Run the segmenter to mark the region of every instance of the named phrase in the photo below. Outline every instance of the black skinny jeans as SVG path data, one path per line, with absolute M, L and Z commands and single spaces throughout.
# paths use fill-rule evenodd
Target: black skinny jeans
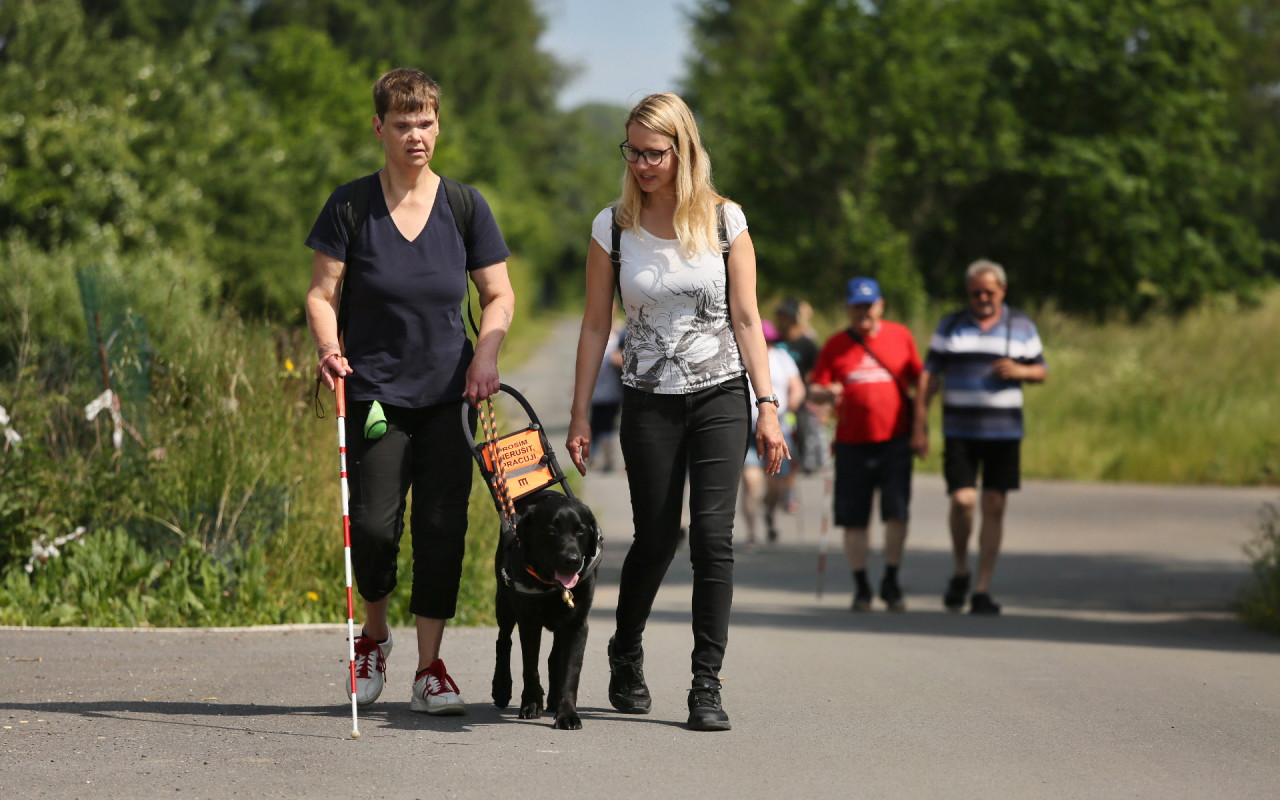
M 732 535 L 738 490 L 749 438 L 750 418 L 746 376 L 742 376 L 691 394 L 661 395 L 625 387 L 619 439 L 627 470 L 635 532 L 620 575 L 615 651 L 620 655 L 639 655 L 644 628 L 659 588 L 678 547 L 685 474 L 690 480 L 690 511 L 689 548 L 693 571 L 692 624 L 694 639 L 692 666 L 693 675 L 719 676 L 726 646 L 733 587 Z
M 349 500 L 353 570 L 360 596 L 371 603 L 386 598 L 397 585 L 396 560 L 403 531 L 407 493 L 413 489 L 410 527 L 413 550 L 413 570 L 410 610 L 414 615 L 446 620 L 455 616 L 468 521 L 467 512 L 472 479 L 472 458 L 461 427 L 458 402 L 411 409 L 382 404 L 389 428 L 380 439 L 367 440 L 362 433 L 371 402 L 351 402 L 347 420 Z

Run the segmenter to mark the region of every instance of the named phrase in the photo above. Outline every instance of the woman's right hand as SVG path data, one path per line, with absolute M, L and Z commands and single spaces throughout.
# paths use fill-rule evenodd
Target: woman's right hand
M 766 474 L 775 475 L 780 472 L 783 459 L 790 460 L 791 456 L 777 414 L 777 406 L 765 403 L 760 407 L 756 425 L 756 443 L 757 451 L 761 456 Z
M 566 442 L 566 449 L 572 462 L 582 476 L 586 476 L 590 455 L 591 430 L 588 421 L 579 416 L 573 415 L 570 422 Z
M 344 377 L 353 372 L 346 358 L 342 356 L 340 352 L 335 351 L 327 354 L 321 358 L 317 367 L 317 376 L 331 392 L 335 387 L 335 378 Z

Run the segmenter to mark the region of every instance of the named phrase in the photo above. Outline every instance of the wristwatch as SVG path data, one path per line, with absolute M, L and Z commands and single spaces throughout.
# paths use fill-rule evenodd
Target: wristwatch
M 765 403 L 771 403 L 775 405 L 775 408 L 780 408 L 780 403 L 779 398 L 775 395 L 769 395 L 767 396 L 761 397 L 756 400 L 756 406 L 758 407 Z

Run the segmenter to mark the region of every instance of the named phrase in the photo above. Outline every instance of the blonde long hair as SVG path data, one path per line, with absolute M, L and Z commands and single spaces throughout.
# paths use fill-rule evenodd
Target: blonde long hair
M 624 127 L 634 122 L 673 140 L 677 162 L 675 181 L 676 203 L 673 222 L 683 256 L 690 257 L 707 250 L 721 251 L 715 207 L 727 200 L 716 192 L 712 183 L 710 159 L 701 143 L 697 124 L 689 107 L 677 94 L 667 92 L 647 95 L 631 110 Z M 645 201 L 645 195 L 630 168 L 624 168 L 621 196 L 615 205 L 616 218 L 620 227 L 627 230 L 638 231 L 640 213 Z

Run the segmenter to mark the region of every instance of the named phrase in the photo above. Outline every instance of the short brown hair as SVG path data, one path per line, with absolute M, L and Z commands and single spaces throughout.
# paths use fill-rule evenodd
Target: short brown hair
M 413 113 L 428 109 L 438 113 L 441 91 L 439 84 L 421 70 L 409 68 L 397 68 L 386 73 L 374 84 L 373 93 L 376 115 L 383 120 L 387 112 Z

